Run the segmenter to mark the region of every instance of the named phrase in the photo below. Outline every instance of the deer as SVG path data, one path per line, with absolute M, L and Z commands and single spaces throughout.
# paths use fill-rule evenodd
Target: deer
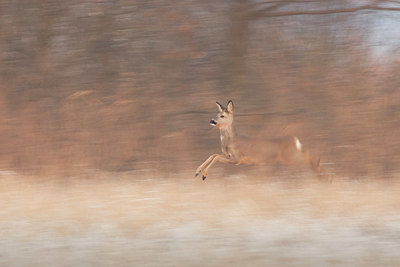
M 215 117 L 209 121 L 212 126 L 219 128 L 220 133 L 221 147 L 222 153 L 218 154 L 213 154 L 198 167 L 195 173 L 195 177 L 201 174 L 204 181 L 207 177 L 209 169 L 217 162 L 228 163 L 238 165 L 261 165 L 269 163 L 278 163 L 284 165 L 307 165 L 315 173 L 320 173 L 320 158 L 316 156 L 308 150 L 304 150 L 301 141 L 295 136 L 282 136 L 271 139 L 238 136 L 233 125 L 234 120 L 233 111 L 233 103 L 230 99 L 225 107 L 216 101 L 219 111 Z

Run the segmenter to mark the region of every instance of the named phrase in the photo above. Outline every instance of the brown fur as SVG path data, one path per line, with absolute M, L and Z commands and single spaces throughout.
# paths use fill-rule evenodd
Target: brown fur
M 255 164 L 278 163 L 286 165 L 300 165 L 307 164 L 315 172 L 319 172 L 319 158 L 309 151 L 303 151 L 300 142 L 296 136 L 285 136 L 267 140 L 266 139 L 242 137 L 237 135 L 233 127 L 233 102 L 228 100 L 227 107 L 222 106 L 220 103 L 216 102 L 220 112 L 210 121 L 211 125 L 218 127 L 220 131 L 222 153 L 212 155 L 196 169 L 195 177 L 201 173 L 204 181 L 211 166 L 217 162 L 231 163 L 237 165 L 241 164 L 246 165 Z

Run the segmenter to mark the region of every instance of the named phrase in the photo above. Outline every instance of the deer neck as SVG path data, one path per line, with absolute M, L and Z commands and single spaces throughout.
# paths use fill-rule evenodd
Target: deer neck
M 229 127 L 220 128 L 220 134 L 221 144 L 221 148 L 224 153 L 229 153 L 230 148 L 233 144 L 233 141 L 236 135 L 235 131 L 232 125 L 227 126 Z

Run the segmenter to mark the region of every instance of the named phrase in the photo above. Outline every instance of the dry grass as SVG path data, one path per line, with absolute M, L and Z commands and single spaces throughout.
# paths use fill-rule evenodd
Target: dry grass
M 332 184 L 305 177 L 283 177 L 264 178 L 259 175 L 223 175 L 217 168 L 205 182 L 193 178 L 191 172 L 175 174 L 173 178 L 153 172 L 105 173 L 94 171 L 67 179 L 49 178 L 44 179 L 24 177 L 14 174 L 2 174 L 0 192 L 0 230 L 2 234 L 0 258 L 0 265 L 25 266 L 37 265 L 46 266 L 125 266 L 150 266 L 171 265 L 175 266 L 206 265 L 213 266 L 232 265 L 395 265 L 400 263 L 398 252 L 400 248 L 400 193 L 400 182 L 393 180 L 350 180 L 336 178 Z

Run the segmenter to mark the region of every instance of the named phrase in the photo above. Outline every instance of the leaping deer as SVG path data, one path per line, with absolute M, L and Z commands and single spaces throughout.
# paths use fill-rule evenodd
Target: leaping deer
M 320 169 L 319 165 L 320 159 L 307 150 L 303 150 L 300 140 L 295 136 L 287 136 L 275 138 L 270 140 L 242 137 L 237 135 L 233 127 L 233 103 L 230 99 L 225 107 L 216 101 L 219 111 L 215 118 L 211 119 L 210 124 L 219 128 L 220 132 L 221 145 L 222 153 L 212 155 L 196 169 L 195 177 L 202 173 L 202 179 L 205 180 L 210 167 L 217 162 L 230 163 L 238 165 L 241 164 L 247 165 L 252 164 L 264 164 L 270 162 L 280 163 L 285 165 L 306 164 L 315 172 L 319 173 Z

